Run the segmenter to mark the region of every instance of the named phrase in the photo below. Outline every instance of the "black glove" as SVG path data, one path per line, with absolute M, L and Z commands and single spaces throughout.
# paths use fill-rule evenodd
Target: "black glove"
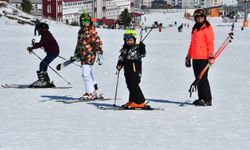
M 214 64 L 215 60 L 213 56 L 210 56 L 208 60 L 208 61 L 210 64 Z
M 73 56 L 70 58 L 71 60 L 79 62 L 81 59 L 81 54 L 76 51 L 75 50 L 74 56 Z
M 32 53 L 33 51 L 34 50 L 30 47 L 27 48 L 27 49 L 29 53 Z
M 185 59 L 185 66 L 187 67 L 191 67 L 191 61 L 189 57 L 187 56 Z
M 140 55 L 146 56 L 144 55 L 146 55 L 145 44 L 142 42 L 140 42 L 139 45 Z

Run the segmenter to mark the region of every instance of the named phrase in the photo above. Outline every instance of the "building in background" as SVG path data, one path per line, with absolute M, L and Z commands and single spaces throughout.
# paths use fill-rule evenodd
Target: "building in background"
M 63 0 L 62 3 L 62 22 L 69 24 L 73 23 L 77 23 L 79 22 L 79 18 L 82 12 L 84 11 L 91 12 L 92 10 L 92 6 L 91 8 L 92 3 L 91 0 L 84 1 L 82 0 Z
M 142 8 L 151 8 L 152 6 L 152 1 L 154 0 L 142 0 Z
M 45 18 L 53 20 L 71 24 L 73 22 L 79 22 L 79 18 L 80 14 L 84 11 L 89 12 L 94 20 L 96 20 L 104 24 L 111 24 L 115 23 L 115 22 L 121 13 L 124 9 L 128 9 L 134 19 L 135 23 L 141 15 L 140 11 L 142 4 L 143 0 L 29 0 L 32 4 L 33 8 L 32 10 L 32 14 L 36 16 L 42 16 Z M 11 0 L 10 3 L 14 6 L 18 7 L 19 9 L 21 6 L 22 0 Z
M 151 8 L 154 9 L 165 9 L 169 8 L 169 6 L 167 2 L 168 1 L 160 0 L 155 0 L 151 2 L 152 4 Z
M 62 10 L 63 4 L 63 0 L 43 0 L 42 7 L 43 5 L 43 17 L 53 20 L 61 22 L 63 21 L 63 15 Z

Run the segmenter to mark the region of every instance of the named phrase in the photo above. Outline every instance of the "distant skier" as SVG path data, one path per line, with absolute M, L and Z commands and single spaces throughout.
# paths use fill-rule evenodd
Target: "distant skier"
M 179 26 L 178 27 L 178 32 L 182 32 L 183 28 L 183 23 Z
M 36 36 L 38 25 L 42 22 L 37 18 L 34 23 L 35 23 L 34 34 L 34 36 Z M 38 35 L 40 35 L 39 32 Z
M 95 27 L 92 21 L 91 20 L 91 16 L 86 12 L 85 12 L 81 14 L 80 19 L 80 29 L 78 33 L 77 44 L 76 43 L 75 53 L 75 57 L 81 61 L 82 69 L 82 77 L 84 82 L 85 88 L 85 94 L 83 94 L 82 99 L 93 99 L 97 98 L 97 94 L 96 92 L 98 89 L 97 83 L 94 77 L 93 72 L 93 66 L 97 55 L 97 60 L 99 65 L 103 65 L 103 57 L 102 42 L 99 37 Z
M 139 84 L 141 80 L 142 67 L 142 63 L 141 58 L 145 57 L 146 52 L 145 50 L 145 46 L 142 42 L 138 44 L 136 44 L 136 34 L 135 30 L 126 30 L 124 34 L 124 43 L 123 47 L 120 51 L 120 55 L 116 67 L 119 72 L 124 66 L 124 73 L 128 90 L 129 90 L 129 100 L 126 104 L 122 105 L 125 108 L 144 108 L 149 107 L 149 106 L 145 104 L 145 98 L 139 85 Z
M 38 71 L 37 72 L 38 80 L 31 84 L 30 87 L 37 87 L 35 88 L 44 87 L 54 87 L 56 86 L 52 83 L 50 83 L 50 79 L 47 72 L 48 66 L 59 54 L 59 47 L 57 42 L 51 33 L 50 33 L 48 24 L 44 23 L 39 23 L 36 27 L 38 31 L 39 35 L 41 35 L 41 39 L 38 43 L 34 43 L 32 47 L 28 47 L 27 49 L 31 54 L 33 51 L 33 49 L 44 48 L 44 50 L 47 54 L 45 58 L 40 62 L 40 66 Z
M 196 9 L 193 15 L 195 22 L 196 22 L 192 30 L 191 40 L 190 47 L 187 54 L 185 63 L 186 67 L 191 67 L 191 63 L 190 59 L 192 59 L 193 68 L 196 79 L 208 63 L 214 63 L 213 52 L 214 54 L 214 33 L 211 25 L 206 19 L 205 11 L 202 9 Z M 193 102 L 194 105 L 199 106 L 211 106 L 212 104 L 212 99 L 209 82 L 207 78 L 208 76 L 208 70 L 200 81 L 198 85 L 198 99 Z
M 175 20 L 174 25 L 177 26 L 177 22 Z

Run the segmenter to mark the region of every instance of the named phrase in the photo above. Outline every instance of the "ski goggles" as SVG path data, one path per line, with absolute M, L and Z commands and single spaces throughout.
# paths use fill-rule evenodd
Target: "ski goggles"
M 127 34 L 129 35 L 124 35 L 124 39 L 132 39 L 133 38 L 134 40 L 134 36 L 131 34 Z
M 81 22 L 84 26 L 84 24 L 89 24 L 90 22 L 90 20 L 81 20 Z
M 198 15 L 196 15 L 195 18 L 204 17 L 206 17 L 204 15 L 200 14 Z

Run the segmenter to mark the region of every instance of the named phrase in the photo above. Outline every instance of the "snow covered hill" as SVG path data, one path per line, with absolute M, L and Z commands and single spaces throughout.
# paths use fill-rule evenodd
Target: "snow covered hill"
M 192 102 L 196 97 L 189 98 L 188 88 L 194 79 L 192 69 L 185 68 L 184 61 L 190 41 L 190 34 L 193 22 L 184 18 L 182 12 L 173 13 L 153 12 L 146 15 L 146 24 L 151 24 L 155 21 L 162 22 L 164 26 L 163 32 L 154 29 L 145 41 L 148 56 L 143 61 L 143 69 L 141 87 L 151 106 L 166 108 L 164 111 L 105 111 L 97 109 L 97 106 L 113 105 L 113 101 L 79 103 L 71 104 L 64 104 L 56 100 L 63 99 L 71 99 L 79 97 L 83 94 L 83 82 L 81 78 L 81 68 L 72 65 L 59 72 L 65 78 L 71 82 L 73 89 L 0 89 L 0 150 L 106 150 L 217 150 L 250 150 L 250 109 L 249 98 L 250 82 L 248 74 L 250 74 L 248 61 L 250 57 L 249 48 L 250 31 L 247 27 L 244 31 L 240 30 L 242 22 L 236 23 L 234 40 L 221 55 L 210 70 L 209 76 L 213 98 L 213 107 L 196 107 L 182 102 Z M 0 84 L 11 83 L 28 84 L 36 80 L 36 71 L 39 66 L 39 59 L 35 56 L 28 53 L 26 49 L 31 43 L 31 39 L 35 38 L 38 42 L 40 36 L 33 37 L 34 26 L 26 24 L 21 25 L 2 16 L 0 20 Z M 123 30 L 97 29 L 104 44 L 104 65 L 93 67 L 100 88 L 99 92 L 110 98 L 114 97 L 116 81 L 115 68 L 120 49 L 123 43 Z M 77 37 L 78 27 L 67 26 L 59 23 L 49 22 L 50 30 L 59 43 L 62 56 L 68 58 L 73 55 Z M 214 27 L 215 35 L 215 48 L 219 47 L 226 37 L 230 29 L 230 24 L 225 24 L 218 18 L 208 18 Z M 119 82 L 117 105 L 127 102 L 128 94 L 122 71 Z M 48 70 L 49 74 L 57 86 L 68 86 L 54 71 Z M 178 32 L 175 26 L 169 27 L 175 20 L 179 24 L 184 23 L 189 24 L 190 28 L 184 27 L 183 32 Z M 43 49 L 34 50 L 39 56 L 44 57 Z M 50 65 L 54 67 L 63 60 L 58 58 Z

